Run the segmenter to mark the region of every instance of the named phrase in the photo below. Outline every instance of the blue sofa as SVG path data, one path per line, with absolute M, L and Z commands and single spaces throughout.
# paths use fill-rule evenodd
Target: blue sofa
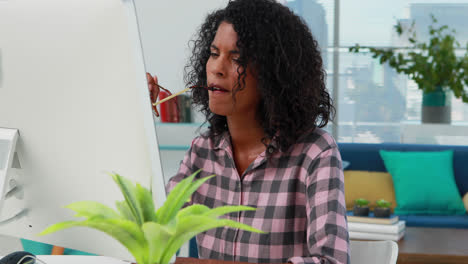
M 399 151 L 431 151 L 454 150 L 453 164 L 455 180 L 461 196 L 468 192 L 468 146 L 429 145 L 391 143 L 377 144 L 355 143 L 339 143 L 338 145 L 343 160 L 350 162 L 350 165 L 345 169 L 350 170 L 357 170 L 370 171 L 387 172 L 378 150 Z M 430 215 L 399 215 L 399 218 L 406 221 L 406 226 L 429 227 L 460 228 L 468 228 L 468 214 L 463 215 L 452 215 L 448 216 Z

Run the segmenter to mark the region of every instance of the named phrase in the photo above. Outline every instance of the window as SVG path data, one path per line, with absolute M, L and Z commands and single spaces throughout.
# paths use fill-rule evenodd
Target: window
M 406 45 L 395 35 L 393 27 L 398 21 L 409 24 L 414 19 L 419 40 L 428 37 L 427 28 L 431 22 L 429 14 L 433 13 L 441 25 L 448 25 L 456 30 L 458 40 L 462 47 L 466 47 L 468 40 L 468 20 L 466 16 L 468 12 L 468 0 L 458 1 L 436 1 L 396 0 L 392 1 L 352 0 L 339 1 L 339 45 L 335 48 L 333 38 L 334 34 L 335 6 L 336 0 L 293 0 L 285 2 L 289 7 L 304 18 L 311 28 L 312 32 L 321 45 L 328 76 L 328 81 L 327 85 L 331 92 L 336 84 L 339 92 L 337 98 L 338 124 L 335 136 L 339 142 L 366 142 L 370 143 L 391 142 L 400 142 L 401 125 L 407 123 L 420 123 L 422 94 L 415 83 L 404 76 L 398 74 L 387 65 L 381 65 L 379 61 L 364 53 L 356 54 L 348 52 L 348 48 L 358 43 L 362 46 L 391 47 L 400 47 Z M 452 98 L 452 125 L 468 125 L 468 104 L 458 99 Z M 333 64 L 334 50 L 338 51 L 338 65 Z M 336 66 L 338 77 L 333 71 Z M 337 84 L 332 81 L 336 78 Z

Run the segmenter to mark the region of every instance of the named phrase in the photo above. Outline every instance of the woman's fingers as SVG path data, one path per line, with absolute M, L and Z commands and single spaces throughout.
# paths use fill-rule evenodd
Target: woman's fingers
M 156 106 L 153 105 L 157 100 L 158 99 L 159 91 L 158 81 L 156 76 L 152 77 L 150 73 L 146 73 L 147 80 L 148 84 L 148 88 L 150 93 L 151 104 L 154 111 L 157 117 L 159 117 L 159 113 Z

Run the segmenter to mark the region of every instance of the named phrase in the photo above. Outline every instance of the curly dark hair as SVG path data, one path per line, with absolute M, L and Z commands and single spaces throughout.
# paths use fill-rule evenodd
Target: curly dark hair
M 192 46 L 192 55 L 185 69 L 185 81 L 188 86 L 196 85 L 207 86 L 206 64 L 210 56 L 210 46 L 222 21 L 232 24 L 238 36 L 237 46 L 240 52 L 238 86 L 243 88 L 247 65 L 254 67 L 258 82 L 258 87 L 261 97 L 257 117 L 264 130 L 266 137 L 263 142 L 274 141 L 281 151 L 286 151 L 305 132 L 317 127 L 324 127 L 332 117 L 335 110 L 332 104 L 330 96 L 325 86 L 326 77 L 318 44 L 304 21 L 289 9 L 273 0 L 233 0 L 228 3 L 227 7 L 209 14 L 199 30 L 197 39 L 191 41 Z M 226 117 L 212 113 L 209 108 L 209 102 L 208 91 L 201 89 L 192 89 L 193 104 L 199 108 L 205 116 L 210 125 L 208 135 L 214 137 L 228 130 Z

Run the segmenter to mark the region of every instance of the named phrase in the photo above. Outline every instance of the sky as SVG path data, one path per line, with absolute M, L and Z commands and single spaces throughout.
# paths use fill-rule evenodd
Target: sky
M 448 1 L 442 0 L 374 0 L 340 0 L 340 20 L 340 46 L 349 46 L 358 43 L 364 43 L 368 45 L 386 46 L 390 44 L 392 28 L 397 19 L 405 18 L 409 18 L 409 6 L 413 3 L 463 3 L 467 4 L 468 0 L 452 0 Z M 332 44 L 333 28 L 334 0 L 316 0 L 325 7 L 327 14 L 327 20 L 329 27 L 329 35 L 330 39 L 329 44 Z

